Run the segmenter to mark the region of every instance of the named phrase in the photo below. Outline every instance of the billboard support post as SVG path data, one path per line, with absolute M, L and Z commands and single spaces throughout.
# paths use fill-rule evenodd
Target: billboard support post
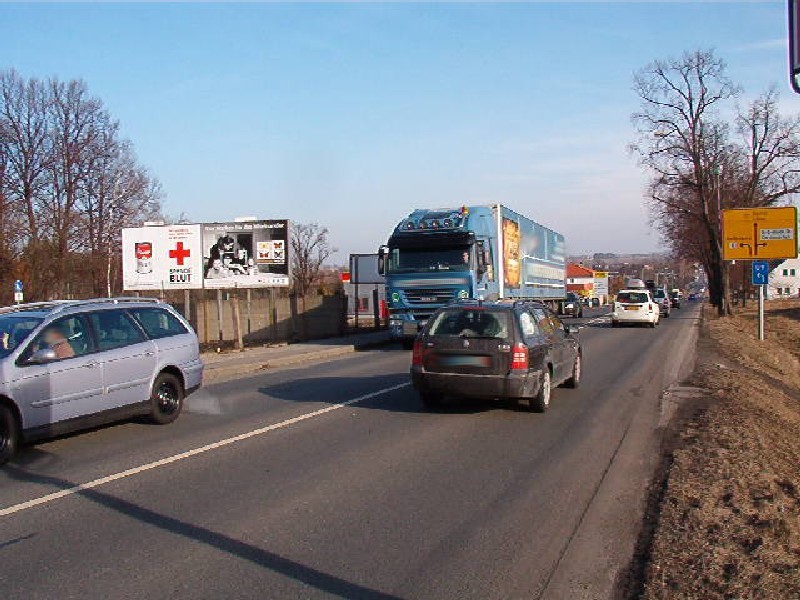
M 242 333 L 240 309 L 239 296 L 239 289 L 235 287 L 231 298 L 234 334 L 235 348 L 240 351 L 244 351 L 243 337 Z
M 217 289 L 216 297 L 217 305 L 218 330 L 219 338 L 220 343 L 224 340 L 223 325 L 223 302 L 222 289 Z
M 187 321 L 191 322 L 191 294 L 189 289 L 184 289 L 184 317 Z
M 252 288 L 246 288 L 246 310 L 247 332 L 248 335 L 252 333 L 251 316 L 252 293 Z

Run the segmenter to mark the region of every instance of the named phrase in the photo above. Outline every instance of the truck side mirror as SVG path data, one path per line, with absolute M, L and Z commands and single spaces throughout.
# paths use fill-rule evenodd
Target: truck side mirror
M 378 271 L 380 275 L 385 276 L 386 272 L 386 255 L 387 247 L 383 246 L 379 248 L 378 255 Z
M 487 261 L 486 260 L 486 255 L 485 244 L 484 240 L 477 240 L 477 274 L 479 279 L 485 274 Z

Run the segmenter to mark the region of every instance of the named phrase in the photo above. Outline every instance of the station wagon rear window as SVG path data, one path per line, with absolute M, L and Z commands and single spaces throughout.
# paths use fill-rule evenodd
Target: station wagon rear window
M 442 311 L 435 319 L 429 330 L 428 335 L 452 336 L 470 338 L 491 338 L 504 339 L 508 338 L 510 329 L 509 324 L 509 311 L 476 309 L 455 309 Z
M 622 292 L 617 296 L 617 301 L 621 303 L 645 303 L 649 301 L 648 293 L 638 292 Z
M 129 310 L 151 339 L 157 339 L 189 333 L 187 329 L 174 315 L 163 309 L 159 308 L 137 308 Z

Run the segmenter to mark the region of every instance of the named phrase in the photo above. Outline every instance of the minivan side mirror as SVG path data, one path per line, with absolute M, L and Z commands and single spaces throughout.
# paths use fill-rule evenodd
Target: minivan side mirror
M 27 364 L 44 364 L 58 360 L 58 356 L 55 350 L 51 348 L 41 348 L 33 353 L 27 361 Z

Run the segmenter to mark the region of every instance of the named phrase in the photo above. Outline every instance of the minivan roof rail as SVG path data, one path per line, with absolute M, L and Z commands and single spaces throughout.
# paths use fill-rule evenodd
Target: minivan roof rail
M 0 307 L 0 314 L 17 312 L 32 311 L 49 311 L 55 313 L 77 306 L 131 303 L 160 303 L 161 301 L 157 298 L 127 297 L 117 297 L 115 298 L 100 298 L 76 300 L 56 300 L 41 302 L 19 304 L 6 307 Z

